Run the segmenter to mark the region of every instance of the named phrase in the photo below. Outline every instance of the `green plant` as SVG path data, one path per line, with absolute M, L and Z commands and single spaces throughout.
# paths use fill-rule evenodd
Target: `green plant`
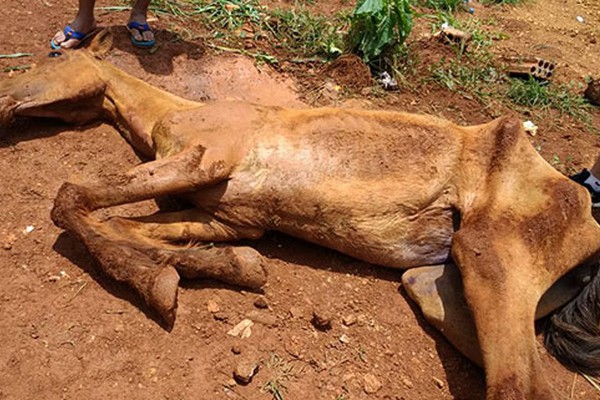
M 562 84 L 554 85 L 547 84 L 538 81 L 533 78 L 529 78 L 529 80 L 512 79 L 508 90 L 507 95 L 514 104 L 531 108 L 535 108 L 544 110 L 549 109 L 556 109 L 561 113 L 565 113 L 574 117 L 587 123 L 591 122 L 590 110 L 591 106 L 580 96 L 573 93 L 573 84 L 566 85 Z
M 343 14 L 328 18 L 328 17 L 312 14 L 304 7 L 283 10 L 275 10 L 271 12 L 269 18 L 263 21 L 263 27 L 273 35 L 277 41 L 279 46 L 304 57 L 319 56 L 329 57 L 340 55 L 343 47 L 343 27 L 347 24 L 348 16 Z
M 409 0 L 359 0 L 351 18 L 351 26 L 347 38 L 347 46 L 350 51 L 362 57 L 366 63 L 373 63 L 387 54 L 394 53 L 399 46 L 403 44 L 411 32 L 413 24 L 413 15 Z
M 264 12 L 258 0 L 214 0 L 210 1 L 194 0 L 189 1 L 195 5 L 194 10 L 195 13 L 204 14 L 208 21 L 213 27 L 222 28 L 229 30 L 234 30 L 239 28 L 246 23 L 259 24 L 264 16 Z
M 297 376 L 296 375 L 291 364 L 276 354 L 272 354 L 269 360 L 266 364 L 266 367 L 270 374 L 269 379 L 262 385 L 261 390 L 271 393 L 275 400 L 284 400 L 283 394 L 286 389 L 285 382 Z
M 149 9 L 156 14 L 169 14 L 173 15 L 177 17 L 181 17 L 189 15 L 187 5 L 171 0 L 152 0 L 150 4 Z M 122 0 L 122 4 L 123 2 L 129 6 L 122 8 L 129 8 L 130 2 Z

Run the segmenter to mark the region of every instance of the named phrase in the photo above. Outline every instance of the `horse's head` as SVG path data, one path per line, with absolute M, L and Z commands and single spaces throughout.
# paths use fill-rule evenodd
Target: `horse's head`
M 53 52 L 37 66 L 28 72 L 11 79 L 0 80 L 0 127 L 9 123 L 15 116 L 44 117 L 56 118 L 72 123 L 84 123 L 97 118 L 101 115 L 106 85 L 102 78 L 98 59 L 110 50 L 112 38 L 108 31 L 103 31 L 96 36 L 87 49 L 74 51 L 59 51 Z

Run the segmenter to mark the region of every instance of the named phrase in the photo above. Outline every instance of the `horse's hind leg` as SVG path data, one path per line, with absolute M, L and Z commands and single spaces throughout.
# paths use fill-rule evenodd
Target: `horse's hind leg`
M 173 265 L 181 275 L 187 278 L 211 278 L 235 285 L 256 289 L 260 288 L 266 281 L 266 275 L 262 266 L 262 256 L 250 247 L 212 244 L 212 242 L 229 242 L 244 239 L 256 239 L 263 235 L 263 230 L 235 227 L 217 220 L 207 213 L 197 209 L 191 209 L 182 211 L 167 213 L 161 213 L 141 218 L 112 218 L 103 224 L 113 232 L 121 232 L 131 240 L 148 247 L 147 254 L 158 260 L 169 260 L 169 264 Z M 209 242 L 209 245 L 197 245 L 198 242 Z
M 195 208 L 172 212 L 162 212 L 147 216 L 132 218 L 113 217 L 106 222 L 118 229 L 126 229 L 140 236 L 152 239 L 173 242 L 197 241 L 204 242 L 228 242 L 243 239 L 259 239 L 262 235 L 264 230 L 253 228 L 240 227 L 221 222 L 208 213 Z
M 166 261 L 158 264 L 138 246 L 132 246 L 131 242 L 112 231 L 103 230 L 102 224 L 95 220 L 89 213 L 99 208 L 140 201 L 161 196 L 191 192 L 222 181 L 228 177 L 230 166 L 214 149 L 210 152 L 199 146 L 187 150 L 175 156 L 144 164 L 119 177 L 113 182 L 83 186 L 66 183 L 59 190 L 51 215 L 55 224 L 71 232 L 85 243 L 92 255 L 98 260 L 101 267 L 108 275 L 131 286 L 170 323 L 174 320 L 174 311 L 176 307 L 176 295 L 179 276 L 173 266 Z

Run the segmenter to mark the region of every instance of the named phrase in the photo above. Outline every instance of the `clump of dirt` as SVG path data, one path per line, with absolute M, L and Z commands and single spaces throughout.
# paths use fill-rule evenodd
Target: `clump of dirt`
M 600 79 L 596 80 L 592 80 L 588 85 L 587 89 L 586 89 L 584 94 L 587 99 L 593 104 L 600 106 Z
M 347 88 L 356 89 L 361 89 L 367 87 L 372 86 L 373 81 L 369 67 L 365 64 L 361 58 L 353 54 L 346 54 L 341 56 L 334 61 L 323 68 L 323 73 L 334 80 L 338 84 Z

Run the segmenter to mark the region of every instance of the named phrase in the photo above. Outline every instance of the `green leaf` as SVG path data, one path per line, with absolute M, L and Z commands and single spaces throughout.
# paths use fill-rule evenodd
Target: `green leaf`
M 357 5 L 357 9 L 355 11 L 355 15 L 366 14 L 376 14 L 384 10 L 384 0 L 363 0 L 362 3 L 360 1 Z

